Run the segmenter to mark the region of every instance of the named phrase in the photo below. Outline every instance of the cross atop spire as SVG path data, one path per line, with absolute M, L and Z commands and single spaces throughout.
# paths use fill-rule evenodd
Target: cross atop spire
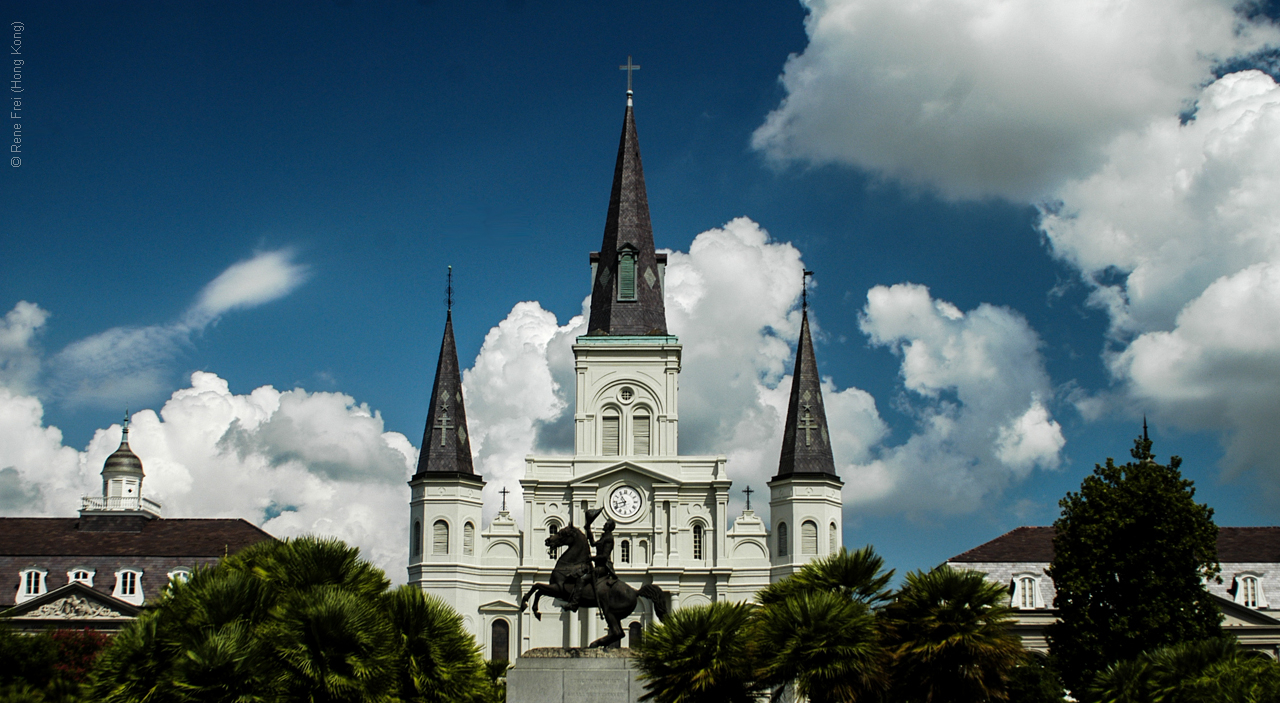
M 632 63 L 632 58 L 629 54 L 628 56 L 626 65 L 619 66 L 619 69 L 627 71 L 627 88 L 628 106 L 632 106 L 632 97 L 633 93 L 632 86 L 632 75 L 634 70 L 639 70 L 641 67 Z
M 474 474 L 463 400 L 460 373 L 451 316 L 452 290 L 450 265 L 448 275 L 446 323 L 429 404 L 427 417 L 416 475 L 426 473 L 451 473 Z
M 446 297 L 447 312 L 451 313 L 453 296 L 452 281 L 452 266 L 448 265 Z
M 502 504 L 501 511 L 506 513 L 507 509 L 506 504 L 507 500 L 507 496 L 510 492 L 505 486 L 498 492 L 502 497 Z
M 657 255 L 655 249 L 632 105 L 628 104 L 625 111 L 602 245 L 599 251 L 592 254 L 593 278 L 588 335 L 644 336 L 649 335 L 667 335 L 663 294 L 663 269 L 666 255 Z
M 754 491 L 749 485 L 742 492 L 746 495 L 746 503 L 745 510 L 751 510 L 751 495 Z
M 795 474 L 836 474 L 829 433 L 823 402 L 819 375 L 812 344 L 806 301 L 802 310 L 802 326 L 797 349 L 787 416 L 777 478 Z M 806 281 L 811 272 L 805 271 Z
M 810 270 L 804 270 L 802 276 L 802 310 L 807 312 L 807 291 L 808 281 L 814 272 Z

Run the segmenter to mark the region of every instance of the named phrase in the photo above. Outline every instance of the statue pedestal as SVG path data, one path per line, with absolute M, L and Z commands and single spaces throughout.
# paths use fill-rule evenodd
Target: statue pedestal
M 535 648 L 526 652 L 518 658 L 513 668 L 507 672 L 507 703 L 637 703 L 645 691 L 643 683 L 638 680 L 639 671 L 633 663 L 631 650 L 626 648 L 608 649 Z

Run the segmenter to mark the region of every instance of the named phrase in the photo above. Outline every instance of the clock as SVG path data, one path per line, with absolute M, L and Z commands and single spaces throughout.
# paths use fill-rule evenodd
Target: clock
M 642 500 L 640 493 L 634 488 L 626 484 L 615 489 L 610 496 L 608 503 L 611 511 L 619 517 L 625 519 L 635 517 L 640 511 Z

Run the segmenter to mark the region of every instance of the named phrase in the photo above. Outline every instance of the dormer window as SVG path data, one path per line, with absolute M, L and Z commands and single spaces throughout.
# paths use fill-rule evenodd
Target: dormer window
M 631 249 L 624 249 L 618 253 L 618 301 L 636 301 L 636 272 L 637 264 L 635 251 Z
M 1044 603 L 1039 590 L 1039 578 L 1035 573 L 1014 574 L 1013 590 L 1011 605 L 1019 610 L 1029 610 L 1043 608 Z
M 1261 574 L 1248 572 L 1237 574 L 1235 580 L 1235 602 L 1246 607 L 1259 609 L 1269 607 L 1263 587 Z
M 135 569 L 123 569 L 116 572 L 116 582 L 112 595 L 126 602 L 136 605 L 142 605 L 144 598 L 141 579 L 143 572 Z
M 95 570 L 82 568 L 77 568 L 67 573 L 69 583 L 81 583 L 92 588 L 95 574 Z
M 190 580 L 191 574 L 191 569 L 184 567 L 179 567 L 167 573 L 170 583 L 185 583 Z
M 36 568 L 30 568 L 20 572 L 20 580 L 17 594 L 14 603 L 20 603 L 45 593 L 47 589 L 47 571 Z

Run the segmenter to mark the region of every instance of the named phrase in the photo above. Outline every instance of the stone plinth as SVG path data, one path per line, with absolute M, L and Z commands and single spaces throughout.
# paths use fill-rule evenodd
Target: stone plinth
M 518 658 L 513 668 L 507 672 L 507 703 L 637 703 L 644 690 L 644 684 L 638 680 L 638 670 L 633 663 L 631 650 L 626 648 L 598 649 L 537 648 L 529 650 Z

